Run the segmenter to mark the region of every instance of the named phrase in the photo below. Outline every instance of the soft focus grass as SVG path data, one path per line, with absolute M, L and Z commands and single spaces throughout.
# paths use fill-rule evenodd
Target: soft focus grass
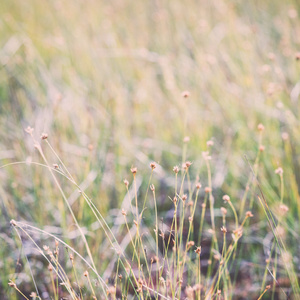
M 51 144 L 78 183 L 84 182 L 83 187 L 112 227 L 126 197 L 124 177 L 132 183 L 131 166 L 138 166 L 139 200 L 142 206 L 150 174 L 149 163 L 153 160 L 160 164 L 153 174 L 152 181 L 155 185 L 159 216 L 167 225 L 171 226 L 170 211 L 173 207 L 169 197 L 174 198 L 174 177 L 172 170 L 174 165 L 181 165 L 184 146 L 183 138 L 189 136 L 186 158 L 193 162 L 190 172 L 192 183 L 198 175 L 203 187 L 208 186 L 206 165 L 201 153 L 207 149 L 206 141 L 213 140 L 211 168 L 217 228 L 221 227 L 222 219 L 218 208 L 223 205 L 222 196 L 228 193 L 238 212 L 251 171 L 243 155 L 246 155 L 253 166 L 260 144 L 266 146 L 258 165 L 258 178 L 271 210 L 278 216 L 280 200 L 280 178 L 273 170 L 283 167 L 284 196 L 282 202 L 290 208 L 282 224 L 286 246 L 293 260 L 295 270 L 299 275 L 299 188 L 300 184 L 299 67 L 296 54 L 300 49 L 300 7 L 297 1 L 108 1 L 21 1 L 9 0 L 0 3 L 0 152 L 1 165 L 16 161 L 42 161 L 30 138 L 23 130 L 29 125 L 35 128 L 34 135 L 38 139 L 42 132 L 47 132 Z M 35 166 L 17 165 L 0 170 L 1 183 L 0 194 L 1 204 L 0 291 L 1 299 L 17 299 L 17 294 L 6 285 L 11 278 L 18 278 L 18 286 L 27 292 L 33 289 L 30 273 L 22 251 L 32 260 L 32 269 L 46 300 L 51 285 L 46 264 L 32 249 L 32 243 L 24 242 L 22 250 L 18 239 L 8 223 L 12 219 L 23 221 L 58 235 L 79 252 L 86 255 L 84 246 L 67 210 L 62 215 L 60 194 L 47 169 Z M 268 251 L 272 242 L 272 234 L 258 200 L 256 184 L 251 183 L 244 210 L 249 210 L 249 203 L 253 201 L 252 218 L 244 236 L 233 267 L 239 275 L 232 297 L 243 297 L 242 290 L 252 299 L 259 297 Z M 72 208 L 87 236 L 99 273 L 109 277 L 114 267 L 109 264 L 112 254 L 110 246 L 91 212 L 81 199 L 76 190 L 67 180 L 59 178 L 65 193 L 72 204 Z M 143 219 L 152 234 L 154 227 L 151 197 Z M 59 162 L 46 144 L 41 143 L 50 164 Z M 279 262 L 277 276 L 283 281 L 287 279 L 284 266 Z M 266 126 L 260 143 L 257 126 L 260 122 Z M 180 96 L 185 89 L 192 95 L 186 99 Z M 204 230 L 210 229 L 210 218 L 208 213 Z M 78 263 L 81 278 L 86 267 Z M 119 239 L 125 233 L 115 227 Z M 288 293 L 290 284 L 280 284 Z M 204 193 L 202 188 L 199 201 L 203 203 Z M 267 283 L 274 282 L 268 273 Z M 201 209 L 194 212 L 200 219 Z M 232 213 L 229 223 L 235 224 Z M 41 245 L 46 242 L 35 236 Z M 16 264 L 20 257 L 22 266 Z M 269 299 L 271 292 L 263 298 Z

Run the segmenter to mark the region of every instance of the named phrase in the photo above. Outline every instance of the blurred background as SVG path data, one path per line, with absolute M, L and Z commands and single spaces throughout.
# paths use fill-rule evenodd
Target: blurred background
M 0 165 L 18 161 L 43 162 L 32 140 L 24 129 L 30 126 L 34 128 L 34 135 L 38 141 L 42 133 L 47 132 L 49 141 L 78 183 L 82 185 L 107 220 L 112 223 L 122 204 L 126 191 L 123 180 L 132 181 L 131 167 L 136 166 L 138 170 L 139 195 L 145 194 L 150 174 L 149 162 L 154 161 L 160 166 L 154 172 L 153 181 L 159 189 L 158 200 L 160 217 L 165 217 L 172 206 L 169 196 L 174 183 L 173 166 L 182 164 L 182 153 L 186 150 L 186 158 L 192 162 L 191 177 L 194 181 L 198 176 L 203 186 L 207 186 L 207 170 L 201 154 L 207 150 L 207 140 L 213 141 L 211 166 L 216 207 L 222 206 L 221 195 L 229 193 L 238 209 L 251 171 L 243 155 L 253 164 L 260 145 L 264 146 L 258 169 L 259 179 L 267 198 L 275 205 L 279 200 L 280 179 L 273 170 L 283 166 L 285 187 L 284 202 L 292 209 L 286 223 L 299 238 L 299 227 L 300 147 L 299 106 L 300 36 L 299 1 L 236 1 L 230 0 L 193 1 L 130 1 L 126 0 L 100 1 L 34 1 L 0 1 Z M 58 234 L 76 231 L 69 215 L 62 216 L 58 206 L 61 197 L 47 169 L 21 164 L 0 169 L 1 228 L 0 267 L 0 299 L 18 299 L 14 292 L 8 290 L 7 282 L 16 271 L 25 291 L 33 288 L 26 263 L 17 266 L 16 261 L 22 256 L 18 241 L 13 235 L 9 223 L 12 218 L 30 223 Z M 86 229 L 94 252 L 103 260 L 108 257 L 103 233 L 94 226 L 94 219 L 76 193 L 76 189 L 65 180 L 60 179 L 64 190 L 81 225 Z M 258 236 L 248 254 L 249 260 L 258 265 L 264 260 L 262 241 L 266 234 L 266 221 L 259 221 L 260 212 L 256 211 Z M 249 277 L 247 283 L 255 286 L 264 271 L 257 268 Z M 41 143 L 49 164 L 58 163 L 57 159 L 46 145 Z M 289 244 L 292 254 L 299 258 L 299 246 L 293 242 Z M 257 126 L 260 122 L 266 127 L 260 142 Z M 37 263 L 34 272 L 43 277 L 43 266 Z M 75 237 L 70 243 L 80 249 Z M 108 263 L 98 268 L 104 273 Z M 189 91 L 189 97 L 183 97 L 183 91 Z M 260 208 L 255 199 L 254 210 Z M 189 141 L 184 143 L 184 137 L 189 137 Z M 151 212 L 145 218 L 151 220 Z

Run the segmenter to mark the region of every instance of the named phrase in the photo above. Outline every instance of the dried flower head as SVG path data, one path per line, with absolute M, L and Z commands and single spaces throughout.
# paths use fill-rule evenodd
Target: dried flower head
M 185 193 L 182 197 L 182 201 L 186 201 L 187 199 L 187 195 Z
M 215 145 L 213 144 L 215 143 L 211 140 L 208 140 L 210 141 L 206 141 L 208 142 L 206 143 L 208 147 Z
M 190 92 L 188 91 L 183 91 L 182 94 L 183 99 L 184 98 L 188 98 L 190 96 Z
M 48 268 L 48 269 L 51 273 L 53 271 L 53 267 L 52 264 L 49 263 Z
M 225 216 L 227 213 L 227 209 L 223 207 L 221 207 L 221 211 L 223 216 Z
M 31 292 L 31 294 L 29 295 L 32 299 L 33 297 L 33 300 L 34 300 L 38 297 L 37 296 L 36 292 Z
M 191 216 L 188 218 L 190 223 L 193 221 L 193 217 Z
M 269 290 L 271 287 L 271 285 L 267 285 L 266 288 L 266 290 Z
M 228 195 L 225 195 L 221 198 L 225 201 L 223 202 L 230 202 L 230 197 Z
M 87 270 L 82 274 L 86 277 L 90 276 L 89 275 L 88 271 Z
M 205 187 L 205 193 L 210 193 L 212 190 L 210 187 Z
M 25 132 L 31 135 L 33 134 L 34 128 L 33 128 L 29 126 L 25 129 Z
M 124 179 L 123 182 L 127 188 L 129 185 L 129 184 L 128 180 Z
M 195 253 L 199 255 L 201 254 L 201 246 L 200 246 L 196 248 Z
M 173 169 L 173 170 L 176 175 L 179 171 L 179 167 L 178 166 L 174 166 Z
M 264 125 L 260 123 L 257 127 L 257 128 L 259 131 L 263 131 L 265 129 Z
M 226 227 L 222 226 L 221 228 L 221 232 L 225 233 L 223 234 L 227 233 L 227 231 Z
M 189 241 L 187 244 L 187 249 L 189 249 L 196 244 L 195 243 L 194 241 Z
M 178 201 L 176 196 L 174 196 L 173 201 L 174 204 L 178 203 L 176 202 Z
M 283 132 L 281 135 L 282 139 L 285 141 L 289 139 L 289 134 L 287 132 Z
M 189 161 L 187 161 L 183 164 L 182 168 L 183 166 L 183 169 L 188 170 L 188 168 L 193 164 Z
M 183 141 L 184 143 L 188 143 L 190 141 L 190 137 L 186 136 L 187 137 L 184 137 Z
M 109 286 L 111 287 L 108 287 L 107 291 L 107 295 L 115 295 L 116 293 L 116 288 L 113 286 Z
M 131 170 L 131 171 L 134 176 L 137 172 L 137 168 L 136 167 L 132 167 Z
M 150 165 L 150 167 L 153 171 L 156 167 L 156 163 L 155 162 L 151 162 Z
M 9 286 L 13 288 L 17 288 L 16 283 L 11 280 L 10 280 L 8 284 Z
M 150 185 L 150 189 L 153 193 L 155 191 L 155 187 L 154 184 L 152 184 Z
M 199 189 L 200 189 L 202 185 L 201 184 L 199 181 L 196 185 L 196 188 Z
M 123 208 L 122 210 L 122 215 L 125 216 L 127 215 L 127 213 Z
M 261 145 L 259 147 L 259 151 L 262 152 L 265 150 L 265 146 Z
M 42 133 L 41 138 L 43 140 L 47 139 L 48 138 L 48 134 L 46 133 Z
M 187 205 L 190 207 L 192 207 L 194 203 L 193 201 L 189 201 Z
M 253 215 L 251 211 L 247 211 L 246 213 L 246 217 L 249 218 L 249 217 L 253 217 Z
M 11 225 L 13 226 L 17 226 L 17 224 L 15 220 L 13 218 L 10 222 Z
M 283 173 L 283 169 L 280 167 L 275 170 L 275 174 L 277 174 L 282 175 Z
M 288 206 L 287 206 L 283 204 L 281 204 L 280 207 L 281 212 L 284 214 L 286 214 L 287 213 L 289 209 Z
M 58 164 L 53 164 L 53 168 L 55 169 L 59 169 L 59 168 Z

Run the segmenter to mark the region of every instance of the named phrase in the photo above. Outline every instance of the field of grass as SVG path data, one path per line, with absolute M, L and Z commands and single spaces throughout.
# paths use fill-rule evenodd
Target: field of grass
M 238 1 L 234 0 L 111 1 L 81 0 L 68 1 L 8 0 L 0 3 L 0 300 L 31 299 L 143 299 L 300 299 L 300 104 L 300 2 L 293 0 Z

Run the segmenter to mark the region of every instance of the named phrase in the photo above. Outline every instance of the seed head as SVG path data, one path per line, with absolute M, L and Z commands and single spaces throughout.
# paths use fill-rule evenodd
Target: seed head
M 176 175 L 179 171 L 179 167 L 178 166 L 174 166 L 173 169 L 173 170 Z
M 193 164 L 189 161 L 187 161 L 183 164 L 183 168 L 187 170 L 188 170 L 188 168 Z
M 17 285 L 15 283 L 15 281 L 14 283 L 11 279 L 8 284 L 9 286 L 13 288 L 17 288 Z
M 253 215 L 251 211 L 247 211 L 246 213 L 246 217 L 249 218 L 249 217 L 253 217 Z
M 287 213 L 289 209 L 288 206 L 287 206 L 283 204 L 281 204 L 280 207 L 280 209 L 283 214 Z
M 200 246 L 196 248 L 195 253 L 199 255 L 200 257 L 201 251 L 201 246 Z
M 191 215 L 189 218 L 189 219 L 190 224 L 193 220 L 193 217 Z
M 187 244 L 187 249 L 189 249 L 196 244 L 195 243 L 194 241 L 189 241 Z
M 58 164 L 53 164 L 53 168 L 55 169 L 59 169 L 59 168 Z
M 129 184 L 128 180 L 124 179 L 123 182 L 127 188 L 129 185 Z
M 155 187 L 152 183 L 150 186 L 150 189 L 153 193 L 155 191 Z
M 265 150 L 265 146 L 261 145 L 260 144 L 259 151 L 262 152 Z
M 271 285 L 267 285 L 266 288 L 266 290 L 269 290 L 271 287 Z
M 227 233 L 227 231 L 226 227 L 222 226 L 221 228 L 221 232 L 225 233 L 223 234 Z
M 275 170 L 275 174 L 277 174 L 282 175 L 283 173 L 283 169 L 280 167 Z
M 205 187 L 205 193 L 210 193 L 212 190 L 210 187 Z
M 284 141 L 285 141 L 289 139 L 289 134 L 287 132 L 283 132 L 281 136 Z
M 260 123 L 257 127 L 257 128 L 259 131 L 263 131 L 265 129 L 264 125 Z
M 214 145 L 214 142 L 212 140 L 208 140 L 210 141 L 207 141 L 207 146 L 209 147 Z
M 201 188 L 201 183 L 199 181 L 196 185 L 196 188 L 199 189 Z
M 182 197 L 182 201 L 186 201 L 187 199 L 187 195 L 185 193 Z
M 227 209 L 223 207 L 221 207 L 221 211 L 223 216 L 225 216 L 227 213 Z
M 230 197 L 228 195 L 225 195 L 221 198 L 225 201 L 223 202 L 230 202 Z
M 48 138 L 48 134 L 46 133 L 42 133 L 41 138 L 43 140 L 47 139 Z
M 135 167 L 131 168 L 131 171 L 134 176 L 137 172 L 137 169 L 138 168 Z
M 188 98 L 190 96 L 190 92 L 188 91 L 183 91 L 182 94 L 183 99 L 184 98 Z
M 183 141 L 184 143 L 188 143 L 190 141 L 190 137 L 186 136 L 187 137 L 184 137 Z
M 89 275 L 88 271 L 87 270 L 82 274 L 86 277 L 90 276 Z
M 49 271 L 52 272 L 53 268 L 52 264 L 49 263 L 48 268 Z
M 155 162 L 151 162 L 150 165 L 150 167 L 153 171 L 156 167 L 156 163 Z
M 33 128 L 29 126 L 25 129 L 25 132 L 31 135 L 33 134 L 34 128 Z

